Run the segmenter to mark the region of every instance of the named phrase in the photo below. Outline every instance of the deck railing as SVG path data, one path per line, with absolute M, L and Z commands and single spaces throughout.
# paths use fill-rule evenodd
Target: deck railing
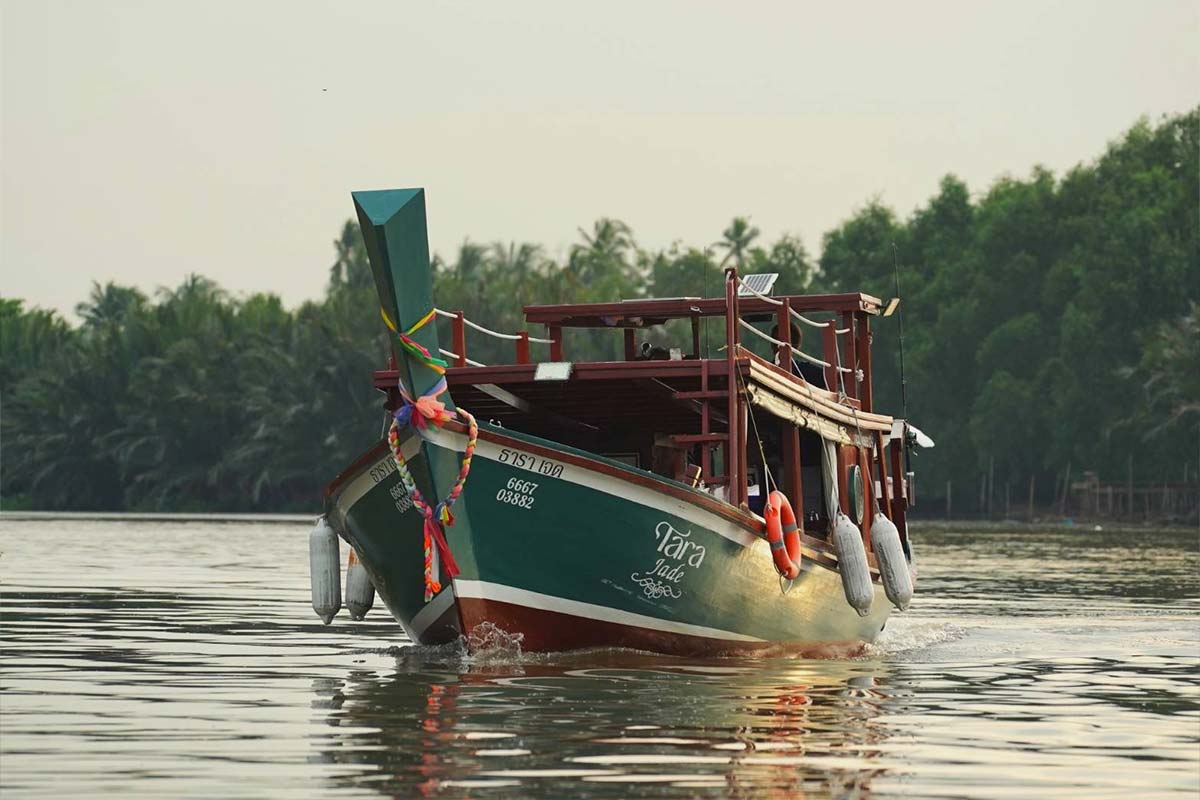
M 835 393 L 840 403 L 859 411 L 871 411 L 870 350 L 870 315 L 876 311 L 863 300 L 851 305 L 843 301 L 827 311 L 831 319 L 815 319 L 792 308 L 796 298 L 767 296 L 739 278 L 736 267 L 726 268 L 726 292 L 722 309 L 720 300 L 692 301 L 694 357 L 700 360 L 700 390 L 675 392 L 675 399 L 699 404 L 700 432 L 671 436 L 677 446 L 700 445 L 700 474 L 706 485 L 726 487 L 726 499 L 735 505 L 748 506 L 748 444 L 756 441 L 758 430 L 747 425 L 753 413 L 739 388 L 745 360 L 753 353 L 742 345 L 742 330 L 771 344 L 778 356 L 777 364 L 788 372 L 795 372 L 793 358 L 823 369 L 826 387 Z M 467 328 L 499 340 L 514 342 L 516 364 L 531 364 L 531 347 L 534 343 L 548 346 L 551 361 L 564 361 L 562 328 L 571 322 L 564 316 L 543 316 L 548 338 L 531 336 L 528 331 L 502 333 L 466 318 L 463 312 L 435 309 L 436 315 L 450 320 L 451 348 L 438 350 L 456 367 L 483 367 L 487 365 L 468 356 Z M 891 459 L 885 459 L 882 439 L 878 435 L 873 459 L 871 453 L 838 453 L 839 482 L 844 482 L 849 463 L 858 463 L 868 475 L 902 474 L 896 458 L 900 448 L 892 448 Z M 786 469 L 782 488 L 794 503 L 802 503 L 799 469 L 799 429 L 784 421 L 780 444 Z M 700 357 L 698 318 L 725 313 L 726 335 L 724 362 Z M 821 332 L 821 358 L 803 351 L 792 335 L 794 322 Z M 740 290 L 745 289 L 749 315 L 757 319 L 772 313 L 781 339 L 768 334 L 740 316 Z M 903 519 L 898 497 L 888 492 L 885 477 L 882 501 L 886 514 Z M 711 426 L 712 404 L 726 405 L 726 432 L 714 432 Z M 634 327 L 624 326 L 626 359 L 635 359 Z M 713 474 L 712 451 L 716 445 L 722 449 L 723 474 Z M 709 382 L 724 369 L 725 390 L 715 389 Z M 810 302 L 801 306 L 810 313 L 821 308 Z M 610 313 L 600 303 L 594 314 Z
M 526 330 L 511 334 L 507 334 L 492 330 L 466 318 L 462 310 L 453 312 L 435 308 L 436 315 L 452 320 L 452 350 L 438 348 L 441 354 L 454 360 L 454 366 L 487 366 L 483 363 L 467 357 L 466 327 L 498 339 L 516 342 L 516 363 L 523 364 L 530 363 L 530 343 L 545 344 L 551 346 L 551 358 L 561 359 L 561 335 L 556 339 L 533 337 Z

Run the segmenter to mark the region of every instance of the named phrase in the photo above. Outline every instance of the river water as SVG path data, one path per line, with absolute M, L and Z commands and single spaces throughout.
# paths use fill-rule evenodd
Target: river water
M 530 656 L 502 644 L 469 658 L 456 648 L 411 648 L 380 607 L 356 624 L 343 613 L 325 628 L 309 608 L 306 523 L 31 519 L 0 519 L 0 797 L 84 796 L 227 797 L 502 797 L 506 798 L 765 797 L 1195 798 L 1200 790 L 1200 569 L 1196 531 L 1053 532 L 943 529 L 918 532 L 919 595 L 909 613 L 893 617 L 880 641 L 858 660 L 777 658 L 694 660 L 617 651 Z

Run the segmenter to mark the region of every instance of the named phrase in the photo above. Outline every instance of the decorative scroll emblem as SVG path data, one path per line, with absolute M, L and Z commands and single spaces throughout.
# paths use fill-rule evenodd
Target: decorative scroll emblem
M 631 574 L 631 579 L 634 583 L 643 587 L 643 592 L 645 596 L 651 599 L 657 599 L 666 596 L 676 599 L 682 598 L 682 591 L 670 585 L 657 580 L 655 578 L 647 576 L 641 576 L 636 572 Z
M 662 521 L 656 526 L 654 531 L 657 542 L 656 552 L 660 554 L 651 568 L 644 573 L 634 572 L 629 576 L 632 582 L 642 587 L 642 592 L 648 599 L 655 600 L 665 597 L 679 600 L 684 594 L 678 585 L 689 569 L 700 568 L 706 554 L 705 547 L 690 540 L 691 532 L 675 529 L 668 521 Z

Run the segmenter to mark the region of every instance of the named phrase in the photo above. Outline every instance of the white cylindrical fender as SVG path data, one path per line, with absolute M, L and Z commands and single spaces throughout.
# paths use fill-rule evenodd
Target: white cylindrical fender
M 338 536 L 323 516 L 318 521 L 310 535 L 310 577 L 313 609 L 326 625 L 330 623 L 341 607 L 340 561 Z
M 898 530 L 893 522 L 882 514 L 878 512 L 871 527 L 872 548 L 876 557 L 886 595 L 895 607 L 902 611 L 907 609 L 913 596 L 913 587 L 908 562 L 905 556 Z
M 838 558 L 841 579 L 846 600 L 857 612 L 860 616 L 866 616 L 870 610 L 874 594 L 864 543 L 858 527 L 845 514 L 838 512 L 831 539 Z
M 345 604 L 353 620 L 358 621 L 362 620 L 373 605 L 375 590 L 366 569 L 357 556 L 355 549 L 351 546 L 348 558 L 346 575 L 345 596 Z

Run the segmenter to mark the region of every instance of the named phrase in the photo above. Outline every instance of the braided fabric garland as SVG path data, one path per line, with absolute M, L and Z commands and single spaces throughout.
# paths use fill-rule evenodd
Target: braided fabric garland
M 402 425 L 410 423 L 419 429 L 428 425 L 439 427 L 453 417 L 435 397 L 446 389 L 444 379 L 415 402 L 401 389 L 405 404 L 396 411 L 388 433 L 388 441 L 402 481 L 414 505 L 424 519 L 423 529 L 425 601 L 429 602 L 442 588 L 434 569 L 434 545 L 451 579 L 460 573 L 445 537 L 443 527 L 454 525 L 454 519 L 450 509 L 460 497 L 469 473 L 478 435 L 477 419 L 464 409 L 457 409 L 457 414 L 468 426 L 468 439 L 458 477 L 445 498 L 434 507 L 429 505 L 418 490 L 402 453 L 399 433 Z

